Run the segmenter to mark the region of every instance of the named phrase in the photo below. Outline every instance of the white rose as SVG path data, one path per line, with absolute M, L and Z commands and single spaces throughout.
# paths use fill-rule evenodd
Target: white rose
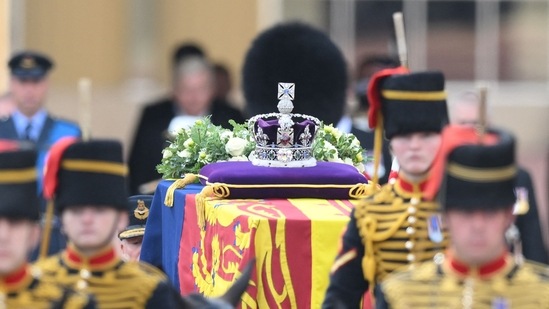
M 226 146 L 225 144 L 225 148 L 226 150 L 231 156 L 235 157 L 243 155 L 245 149 L 247 144 L 247 141 L 241 138 L 235 137 L 228 139 Z
M 182 158 L 190 158 L 192 154 L 189 151 L 185 149 L 185 150 L 178 152 L 177 155 Z
M 360 142 L 355 136 L 351 143 L 353 146 L 357 146 L 360 147 Z
M 164 159 L 169 158 L 174 154 L 170 151 L 171 150 L 165 149 L 163 151 L 163 157 Z

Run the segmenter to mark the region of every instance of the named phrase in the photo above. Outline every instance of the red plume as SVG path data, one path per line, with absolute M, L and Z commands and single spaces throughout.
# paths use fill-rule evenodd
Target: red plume
M 377 124 L 377 118 L 378 112 L 381 108 L 381 97 L 379 88 L 380 88 L 382 80 L 392 75 L 403 74 L 409 73 L 409 70 L 407 68 L 400 66 L 401 67 L 384 69 L 375 73 L 370 80 L 367 89 L 367 96 L 369 105 L 368 118 L 370 128 L 375 128 Z
M 53 199 L 57 188 L 58 183 L 58 179 L 57 177 L 61 162 L 63 154 L 68 147 L 78 141 L 80 139 L 73 137 L 65 137 L 53 144 L 48 153 L 46 160 L 44 171 L 44 184 L 43 193 L 45 198 L 49 200 Z
M 430 172 L 430 176 L 423 192 L 423 195 L 426 200 L 433 200 L 438 192 L 444 175 L 444 172 L 448 155 L 456 148 L 463 145 L 480 144 L 478 132 L 474 127 L 468 126 L 448 125 L 443 130 L 441 136 L 441 145 L 433 162 Z M 495 144 L 498 139 L 496 134 L 485 134 L 482 140 L 482 143 L 488 145 Z

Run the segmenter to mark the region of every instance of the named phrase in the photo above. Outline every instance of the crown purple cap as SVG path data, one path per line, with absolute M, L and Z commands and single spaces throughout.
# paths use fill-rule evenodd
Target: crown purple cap
M 256 147 L 250 156 L 252 164 L 260 166 L 285 167 L 295 167 L 316 166 L 316 161 L 313 155 L 313 151 L 312 146 L 318 129 L 321 123 L 319 119 L 312 116 L 299 114 L 292 114 L 293 106 L 293 100 L 295 96 L 295 85 L 292 83 L 278 83 L 278 97 L 279 101 L 278 105 L 279 113 L 260 114 L 253 117 L 248 121 L 249 129 L 256 142 Z

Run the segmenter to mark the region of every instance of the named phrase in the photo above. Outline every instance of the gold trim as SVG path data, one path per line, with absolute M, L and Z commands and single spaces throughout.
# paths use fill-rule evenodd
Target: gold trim
M 357 253 L 355 249 L 354 249 L 345 253 L 338 258 L 336 260 L 331 268 L 330 273 L 331 274 L 335 273 L 339 268 L 347 263 L 357 257 Z
M 90 160 L 71 159 L 67 159 L 62 162 L 62 168 L 71 171 L 83 172 L 102 173 L 111 174 L 119 176 L 125 176 L 127 173 L 127 168 L 124 164 L 120 163 L 104 161 Z
M 382 93 L 383 98 L 388 99 L 398 100 L 415 101 L 438 101 L 445 100 L 447 96 L 445 91 L 409 91 L 387 90 L 383 90 Z
M 0 170 L 0 184 L 15 184 L 32 182 L 37 180 L 37 171 L 35 167 L 31 167 L 29 168 Z
M 484 182 L 501 181 L 510 179 L 516 175 L 517 171 L 516 165 L 510 165 L 505 167 L 491 168 L 477 168 L 469 167 L 456 163 L 449 163 L 447 169 L 448 174 L 456 178 L 467 181 Z
M 119 238 L 122 239 L 126 239 L 135 237 L 139 236 L 143 236 L 145 232 L 145 228 L 144 227 L 142 228 L 138 228 L 127 230 L 124 231 L 119 234 Z

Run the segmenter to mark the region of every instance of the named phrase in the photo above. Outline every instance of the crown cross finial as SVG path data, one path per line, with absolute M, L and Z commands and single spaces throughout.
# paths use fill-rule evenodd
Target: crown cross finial
M 279 102 L 277 106 L 280 113 L 285 114 L 290 114 L 292 111 L 294 106 L 292 101 L 295 96 L 295 83 L 278 83 L 278 96 Z

